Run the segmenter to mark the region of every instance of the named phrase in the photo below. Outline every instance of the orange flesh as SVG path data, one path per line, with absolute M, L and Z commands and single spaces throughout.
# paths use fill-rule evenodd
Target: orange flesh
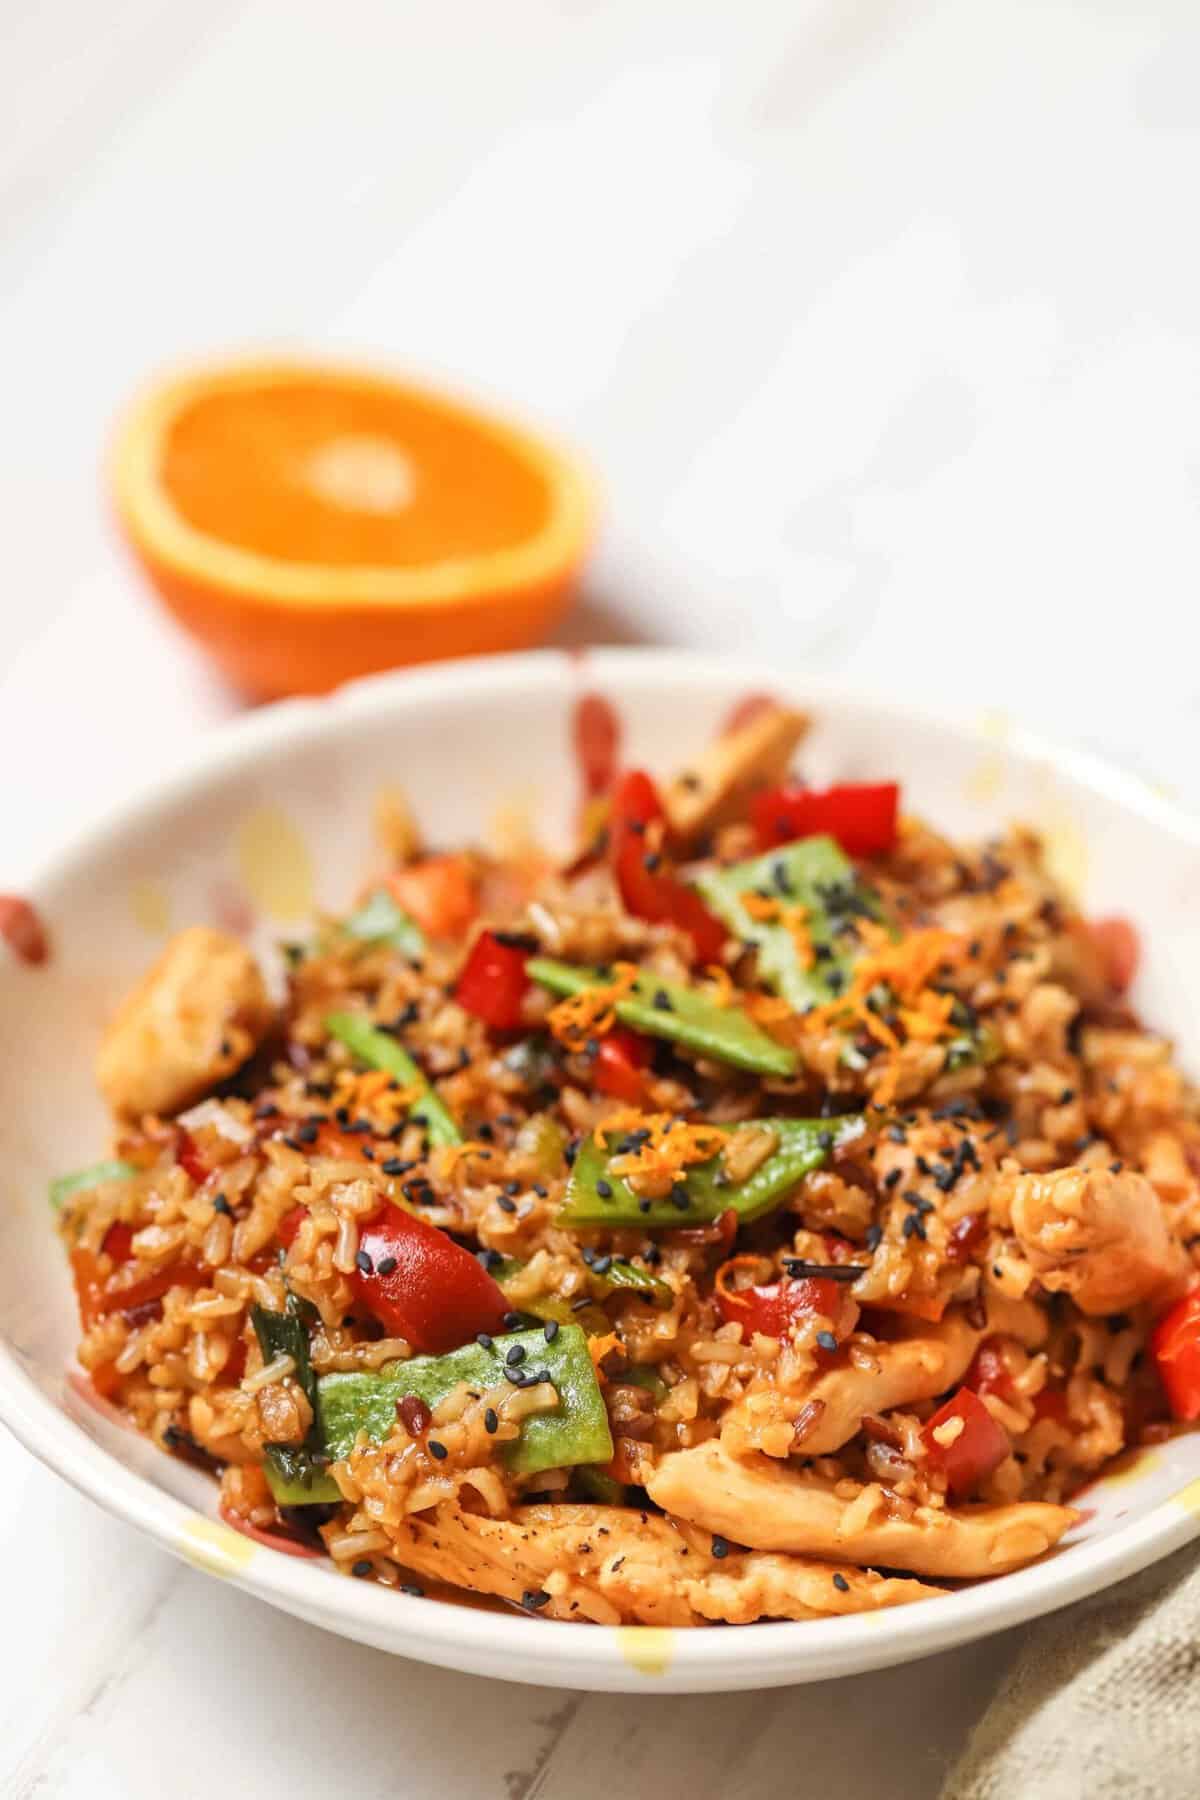
M 549 517 L 550 497 L 542 475 L 463 412 L 394 390 L 298 380 L 262 388 L 226 389 L 199 396 L 172 422 L 164 448 L 162 480 L 177 510 L 193 528 L 240 549 L 289 562 L 349 566 L 423 566 L 519 546 L 537 535 Z

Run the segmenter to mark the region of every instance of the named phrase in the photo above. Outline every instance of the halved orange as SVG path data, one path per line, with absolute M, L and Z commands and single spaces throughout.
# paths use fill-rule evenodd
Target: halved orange
M 241 688 L 260 698 L 325 691 L 350 677 L 396 665 L 527 645 L 543 635 L 569 600 L 594 528 L 591 483 L 575 459 L 518 428 L 437 393 L 372 372 L 331 365 L 255 362 L 206 367 L 161 381 L 142 396 L 117 431 L 113 481 L 118 516 L 133 548 L 163 600 Z

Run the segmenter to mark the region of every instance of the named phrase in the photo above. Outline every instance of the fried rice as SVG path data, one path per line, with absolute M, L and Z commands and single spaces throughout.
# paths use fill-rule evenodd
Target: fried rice
M 339 1572 L 415 1593 L 472 1590 L 546 1618 L 677 1625 L 825 1616 L 908 1602 L 1024 1565 L 1053 1547 L 1078 1519 L 1070 1499 L 1122 1452 L 1195 1416 L 1183 1371 L 1200 1332 L 1188 1290 L 1200 1237 L 1198 1096 L 1125 999 L 1137 942 L 1128 926 L 1087 922 L 1052 878 L 1035 833 L 964 847 L 903 812 L 888 783 L 816 792 L 785 776 L 805 720 L 781 708 L 742 723 L 661 786 L 634 770 L 588 811 L 581 845 L 565 864 L 526 842 L 508 856 L 424 849 L 407 817 L 392 815 L 388 854 L 345 918 L 322 918 L 267 979 L 242 943 L 203 926 L 177 936 L 109 1026 L 97 1071 L 114 1123 L 108 1161 L 54 1184 L 82 1318 L 77 1360 L 97 1395 L 169 1453 L 212 1471 L 227 1522 L 294 1552 L 328 1555 Z

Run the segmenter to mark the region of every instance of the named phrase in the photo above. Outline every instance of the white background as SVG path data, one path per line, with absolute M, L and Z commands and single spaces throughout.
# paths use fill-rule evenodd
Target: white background
M 0 0 L 0 757 L 5 835 L 0 888 L 104 802 L 173 759 L 238 704 L 148 600 L 112 541 L 99 470 L 113 412 L 150 367 L 203 349 L 281 345 L 380 356 L 491 396 L 573 438 L 598 464 L 608 491 L 608 529 L 571 636 L 715 646 L 1015 713 L 1199 800 L 1196 581 L 1200 547 L 1200 256 L 1197 252 L 1200 13 L 1193 0 L 391 0 Z M 0 1443 L 5 1620 L 0 1646 L 0 1767 L 6 1795 L 128 1800 L 260 1792 L 575 1800 L 603 1791 L 685 1800 L 835 1791 L 851 1800 L 927 1797 L 1015 1647 L 1013 1637 L 874 1678 L 733 1699 L 578 1697 L 439 1674 L 322 1636 L 172 1562 L 77 1498 L 6 1440 Z

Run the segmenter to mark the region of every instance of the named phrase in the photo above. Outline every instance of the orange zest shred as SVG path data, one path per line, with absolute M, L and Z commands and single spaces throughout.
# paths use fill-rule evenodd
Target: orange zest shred
M 554 1036 L 571 1052 L 583 1051 L 589 1040 L 603 1035 L 611 1029 L 616 1019 L 616 1005 L 632 991 L 640 972 L 636 965 L 624 962 L 614 964 L 614 979 L 604 986 L 587 988 L 558 1002 L 548 1013 L 546 1022 Z
M 893 1029 L 867 1003 L 867 997 L 876 986 L 887 986 L 896 998 L 895 1014 L 908 1042 L 936 1043 L 952 1035 L 953 995 L 932 989 L 929 982 L 942 966 L 960 959 L 965 945 L 959 935 L 939 927 L 920 928 L 893 942 L 880 926 L 865 920 L 860 928 L 869 948 L 855 966 L 846 993 L 802 1016 L 802 1025 L 807 1032 L 819 1032 L 834 1027 L 863 1029 L 889 1053 L 881 1066 L 873 1097 L 876 1105 L 889 1105 L 896 1096 L 902 1072 L 900 1054 L 904 1045 Z
M 440 1172 L 446 1179 L 457 1174 L 460 1164 L 475 1156 L 487 1161 L 494 1155 L 492 1147 L 481 1141 L 467 1140 L 458 1144 L 442 1146 L 438 1153 L 440 1161 Z
M 610 1171 L 644 1197 L 664 1197 L 690 1167 L 710 1160 L 720 1152 L 730 1134 L 725 1128 L 704 1123 L 691 1123 L 670 1114 L 640 1114 L 630 1108 L 626 1113 L 610 1116 L 596 1132 L 597 1141 L 603 1143 L 613 1134 L 624 1136 L 632 1130 L 647 1136 L 637 1148 L 619 1153 L 610 1162 Z
M 343 1071 L 336 1076 L 334 1105 L 346 1108 L 356 1116 L 366 1116 L 382 1130 L 391 1129 L 420 1097 L 422 1091 L 415 1086 L 401 1087 L 387 1071 L 372 1070 L 362 1073 Z
M 599 1336 L 589 1337 L 587 1341 L 589 1353 L 594 1367 L 603 1379 L 603 1374 L 600 1366 L 607 1355 L 614 1349 L 623 1350 L 624 1346 L 621 1338 L 615 1332 Z
M 799 966 L 806 970 L 812 968 L 817 957 L 809 929 L 807 908 L 797 903 L 786 903 L 774 897 L 751 892 L 740 895 L 742 907 L 757 922 L 780 924 L 792 938 Z
M 707 995 L 713 1004 L 724 1009 L 732 1004 L 736 990 L 728 970 L 721 964 L 711 964 L 706 966 L 703 972 L 713 984 L 714 991 Z

